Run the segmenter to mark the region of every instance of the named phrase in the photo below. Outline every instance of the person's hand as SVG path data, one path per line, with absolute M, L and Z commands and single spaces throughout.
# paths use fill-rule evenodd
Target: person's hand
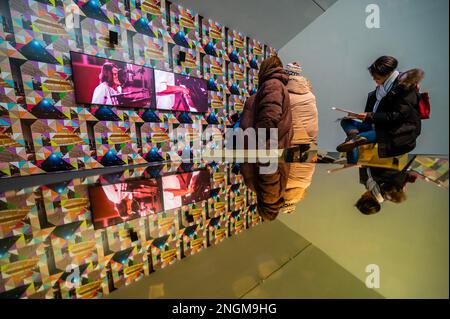
M 365 120 L 367 116 L 367 113 L 359 113 L 357 116 L 357 118 L 361 120 Z

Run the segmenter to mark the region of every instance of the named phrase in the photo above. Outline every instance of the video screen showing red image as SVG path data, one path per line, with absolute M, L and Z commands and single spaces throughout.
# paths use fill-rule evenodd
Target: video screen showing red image
M 74 52 L 70 52 L 71 56 L 72 69 L 75 92 L 76 102 L 82 104 L 91 104 L 111 106 L 132 107 L 149 107 L 154 105 L 154 93 L 153 86 L 154 76 L 152 68 L 137 65 Z
M 147 179 L 149 180 L 134 181 L 105 185 L 93 186 L 89 188 L 89 193 L 91 205 L 93 222 L 95 229 L 103 228 L 137 218 L 146 216 L 163 211 L 162 196 L 160 186 L 157 179 Z
M 166 210 L 174 209 L 186 205 L 204 200 L 210 198 L 210 174 L 208 170 L 200 170 L 200 171 L 171 175 L 162 177 L 163 194 L 164 202 L 164 206 Z
M 156 108 L 160 110 L 181 111 L 200 113 L 205 113 L 208 109 L 208 94 L 206 81 L 204 79 L 187 76 L 159 70 L 155 70 Z

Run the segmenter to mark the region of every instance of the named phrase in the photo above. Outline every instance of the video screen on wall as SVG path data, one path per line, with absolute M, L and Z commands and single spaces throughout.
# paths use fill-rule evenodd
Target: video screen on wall
M 97 185 L 89 188 L 89 195 L 91 204 L 93 223 L 95 229 L 103 228 L 137 218 L 146 216 L 163 211 L 162 195 L 161 190 L 160 179 L 149 179 L 104 185 Z
M 177 74 L 160 70 L 155 70 L 156 108 L 160 110 L 183 111 L 201 113 L 207 112 L 208 108 L 208 99 L 207 84 L 204 79 Z
M 208 170 L 202 170 L 193 172 L 171 175 L 162 177 L 163 194 L 164 202 L 164 206 L 166 210 L 172 209 L 207 199 L 210 195 L 210 174 Z
M 133 107 L 150 107 L 154 105 L 154 72 L 152 68 L 137 65 L 93 56 L 75 52 L 70 52 L 71 56 L 72 69 L 75 92 L 76 102 L 80 104 L 93 104 L 110 106 Z

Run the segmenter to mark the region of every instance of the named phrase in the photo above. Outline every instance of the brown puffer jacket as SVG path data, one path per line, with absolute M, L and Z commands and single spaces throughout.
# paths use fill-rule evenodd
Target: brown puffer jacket
M 289 164 L 279 162 L 276 172 L 269 174 L 261 174 L 260 169 L 261 165 L 252 163 L 241 163 L 241 173 L 244 178 L 244 182 L 248 188 L 257 194 L 257 210 L 260 216 L 265 220 L 272 220 L 276 219 L 279 213 L 280 209 L 285 204 L 285 197 L 284 199 L 289 173 Z
M 241 117 L 240 123 L 240 127 L 244 130 L 250 127 L 254 127 L 254 106 L 255 94 L 254 94 L 247 98 L 247 99 L 244 105 L 244 108 Z
M 286 85 L 289 79 L 288 75 L 284 72 L 282 66 L 269 71 L 259 79 L 260 86 L 254 100 L 254 124 L 256 129 L 261 128 L 278 128 L 278 149 L 282 149 L 290 147 L 293 134 L 292 121 L 292 113 L 290 107 L 290 100 Z

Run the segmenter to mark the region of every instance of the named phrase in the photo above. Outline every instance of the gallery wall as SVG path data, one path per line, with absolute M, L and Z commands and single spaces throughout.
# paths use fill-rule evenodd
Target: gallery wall
M 256 194 L 247 189 L 241 176 L 232 165 L 205 164 L 185 165 L 177 162 L 125 170 L 118 172 L 71 179 L 56 183 L 11 190 L 0 194 L 0 298 L 13 298 L 82 299 L 99 298 L 143 278 L 182 259 L 202 251 L 259 224 L 261 219 L 256 210 Z M 163 178 L 194 172 L 205 169 L 211 178 L 198 186 L 210 190 L 205 199 L 168 208 L 164 199 L 164 209 L 144 214 L 133 205 L 129 206 L 134 213 L 130 215 L 124 210 L 108 221 L 107 225 L 98 222 L 107 212 L 95 208 L 91 201 L 99 201 L 92 191 L 101 187 L 118 185 L 122 188 L 131 183 L 143 185 L 148 181 L 158 184 Z M 163 201 L 161 193 L 159 198 L 152 197 L 154 201 Z M 111 204 L 105 199 L 101 205 Z
M 53 1 L 13 0 L 0 2 L 0 176 L 11 181 L 11 190 L 0 194 L 0 298 L 99 298 L 192 254 L 202 250 L 259 223 L 261 219 L 256 213 L 256 196 L 245 187 L 242 177 L 233 166 L 199 162 L 188 165 L 163 160 L 180 160 L 179 153 L 171 148 L 176 143 L 193 152 L 191 142 L 186 143 L 186 136 L 175 135 L 174 128 L 184 127 L 190 136 L 198 136 L 202 129 L 213 127 L 221 132 L 232 123 L 231 115 L 241 112 L 246 96 L 257 89 L 257 69 L 264 57 L 272 53 L 274 49 L 185 8 L 161 0 L 94 0 L 84 1 L 59 0 Z M 162 112 L 149 108 L 141 109 L 83 105 L 75 103 L 70 56 L 70 50 L 202 78 L 208 82 L 209 108 L 205 114 L 182 112 Z M 211 194 L 208 199 L 132 220 L 102 229 L 94 229 L 88 189 L 91 185 L 140 178 L 159 178 L 163 175 L 180 173 L 194 169 L 207 169 L 210 173 Z M 118 166 L 161 163 L 149 168 L 142 167 L 111 174 L 71 179 L 57 183 L 17 189 L 13 181 L 17 176 Z M 109 31 L 118 32 L 118 45 L 110 46 Z M 185 52 L 185 60 L 181 61 L 179 52 Z
M 344 140 L 344 134 L 336 119 L 341 115 L 329 109 L 335 106 L 363 112 L 368 92 L 376 88 L 366 68 L 378 57 L 384 55 L 394 55 L 399 61 L 399 70 L 403 71 L 418 67 L 423 69 L 426 74 L 421 89 L 429 92 L 431 100 L 431 119 L 422 122 L 423 128 L 414 153 L 448 155 L 449 82 L 448 78 L 449 66 L 449 21 L 448 17 L 449 5 L 448 1 L 434 0 L 429 1 L 415 0 L 380 0 L 376 1 L 366 0 L 361 1 L 339 0 L 281 49 L 279 53 L 284 62 L 300 61 L 303 66 L 305 75 L 311 80 L 316 97 L 319 114 L 319 147 L 331 151 L 335 150 L 336 146 Z M 370 4 L 378 4 L 380 11 L 380 28 L 366 28 L 366 19 L 369 15 L 365 8 Z
M 257 88 L 257 69 L 262 60 L 274 50 L 258 41 L 180 6 L 161 0 L 131 0 L 47 1 L 19 1 L 1 2 L 0 45 L 0 66 L 2 75 L 0 89 L 0 149 L 0 176 L 6 177 L 44 173 L 51 171 L 78 170 L 107 166 L 140 164 L 157 160 L 178 160 L 178 152 L 171 147 L 185 138 L 173 135 L 173 127 L 184 127 L 195 137 L 208 126 L 223 131 L 224 127 L 232 124 L 230 116 L 241 111 L 246 97 Z M 208 81 L 210 109 L 204 115 L 184 112 L 157 112 L 151 109 L 138 109 L 76 104 L 71 74 L 70 50 L 203 78 Z M 118 45 L 109 45 L 109 31 L 118 32 Z M 180 53 L 184 52 L 186 58 L 182 61 Z

